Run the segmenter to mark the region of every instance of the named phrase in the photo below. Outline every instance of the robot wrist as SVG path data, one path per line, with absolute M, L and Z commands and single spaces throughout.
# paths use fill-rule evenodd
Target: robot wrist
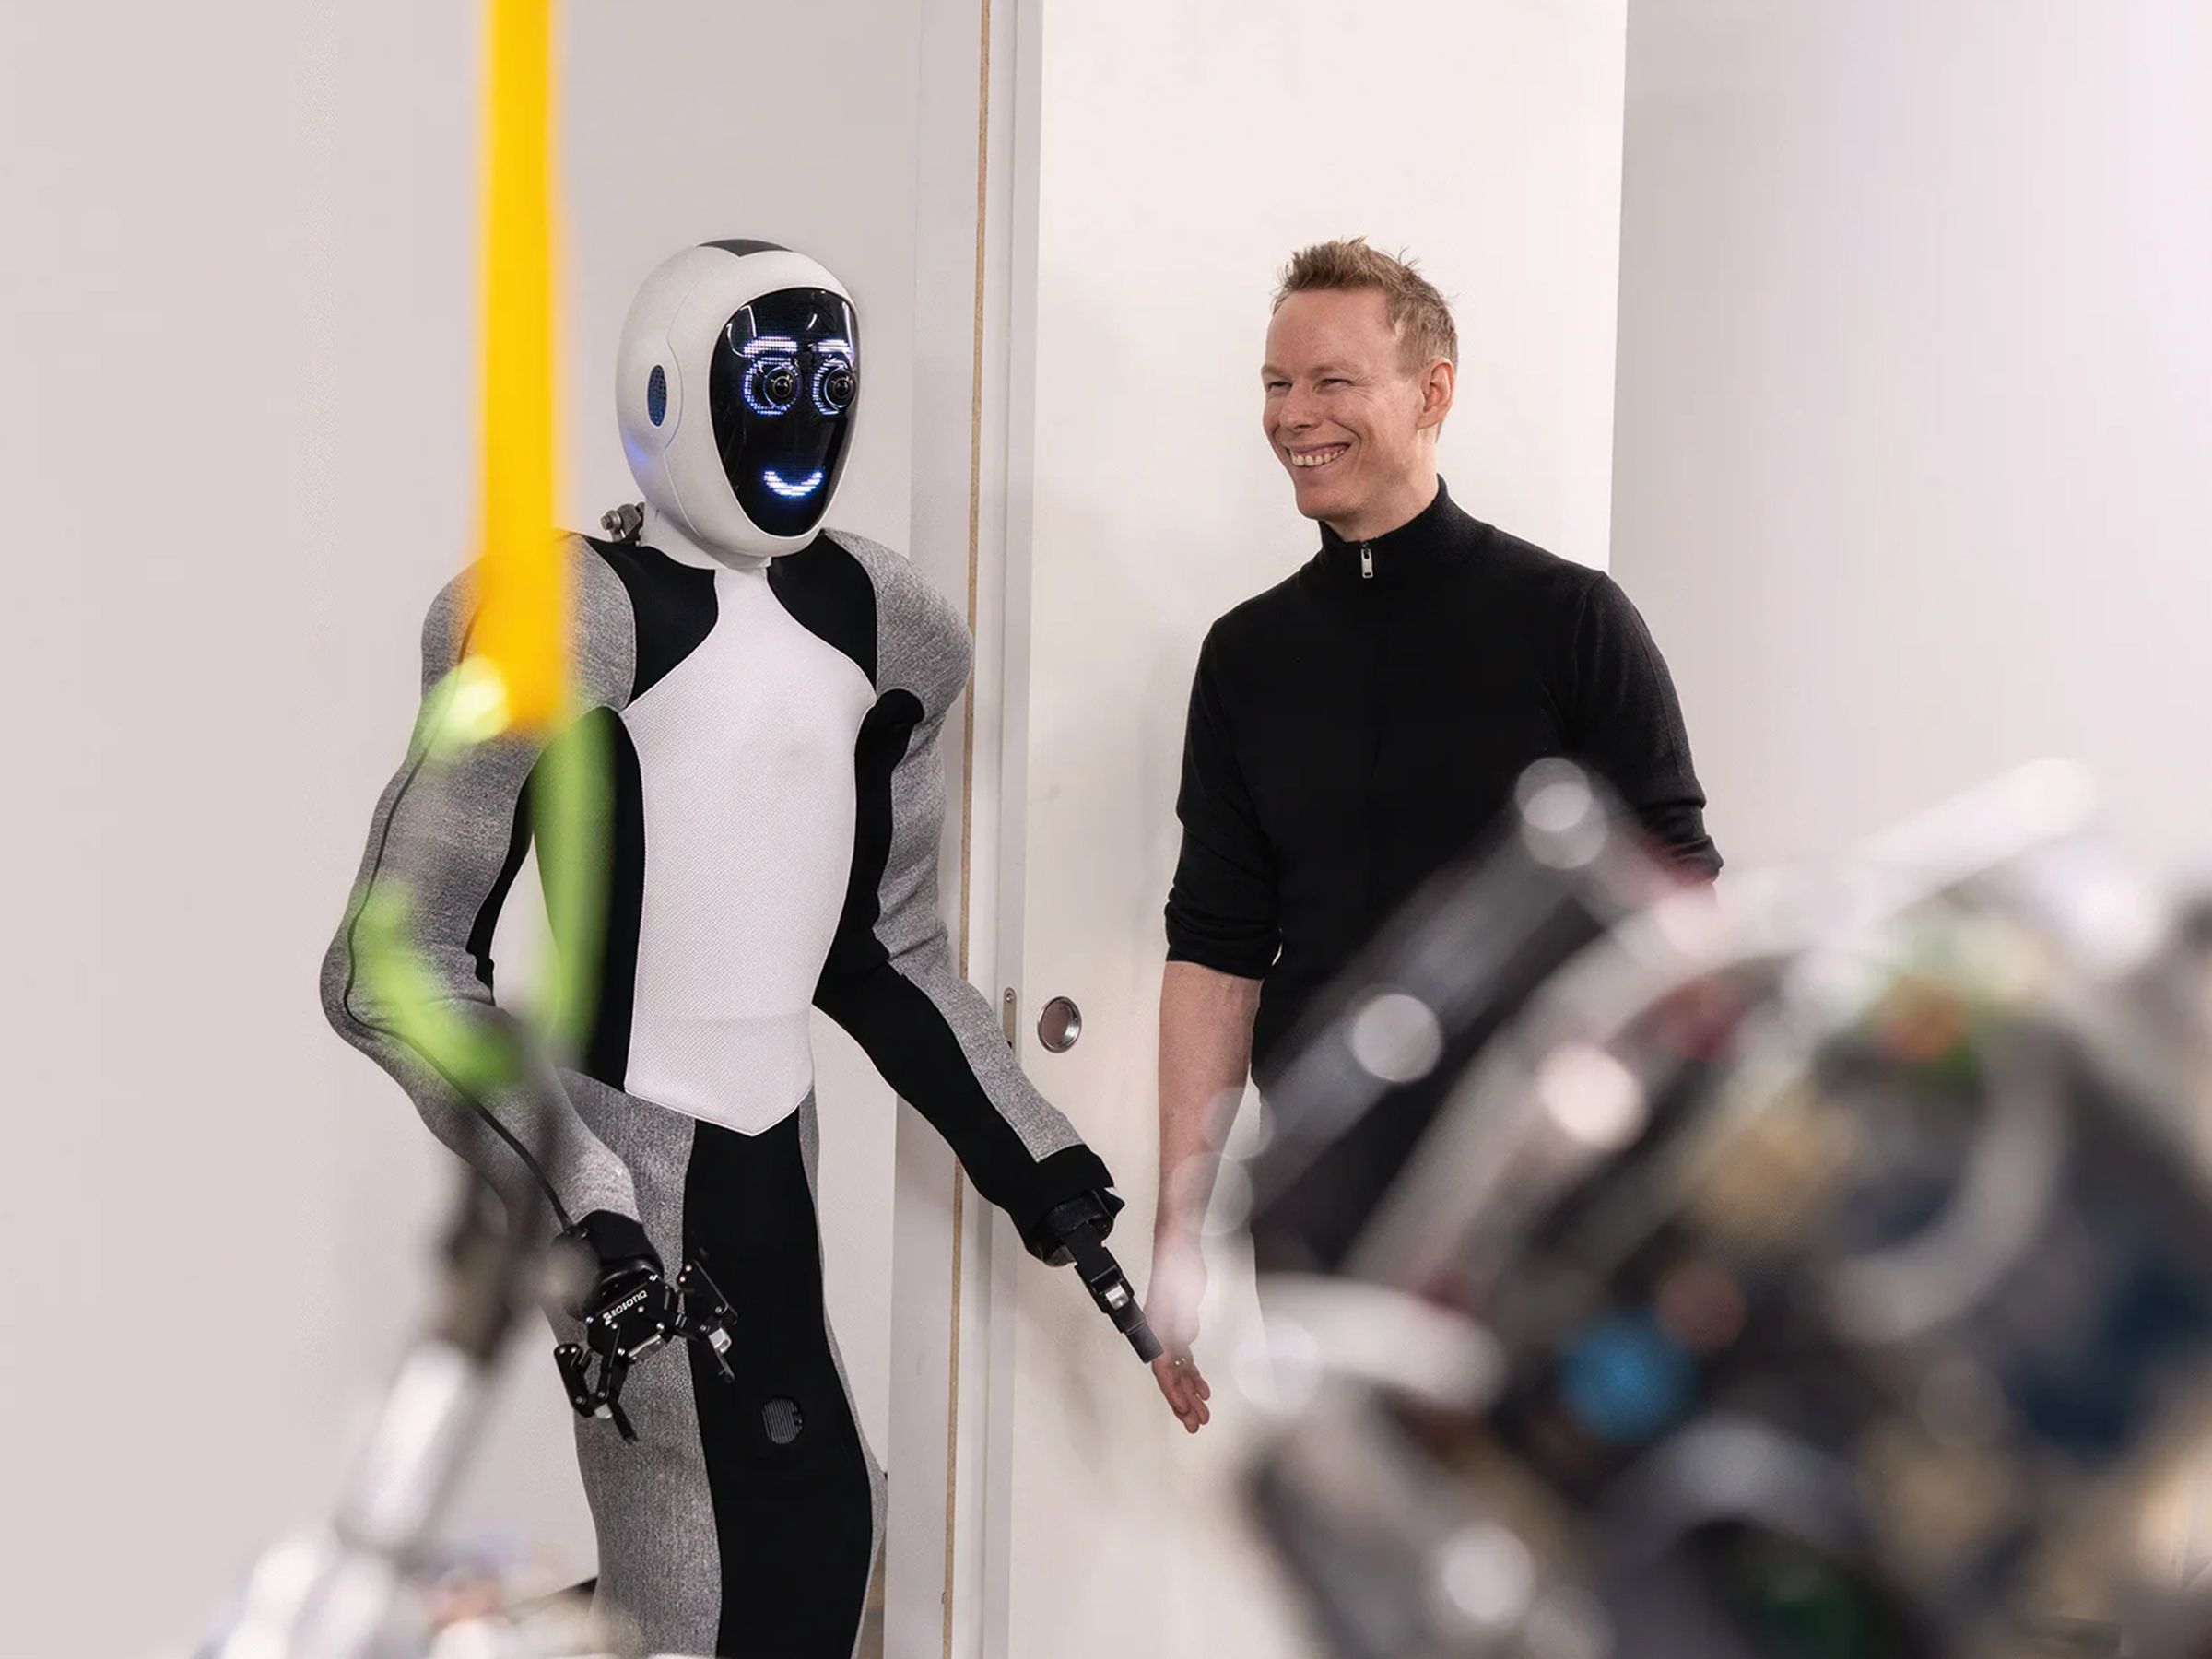
M 1106 1188 L 1090 1188 L 1064 1196 L 1044 1208 L 1023 1228 L 1024 1244 L 1035 1257 L 1050 1265 L 1064 1265 L 1069 1259 L 1070 1241 L 1080 1235 L 1101 1241 L 1111 1233 L 1115 1214 L 1124 1206 L 1120 1197 Z

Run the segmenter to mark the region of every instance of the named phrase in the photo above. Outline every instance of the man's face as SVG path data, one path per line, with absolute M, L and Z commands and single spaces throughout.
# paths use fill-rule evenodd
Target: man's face
M 1287 297 L 1269 324 L 1264 369 L 1264 429 L 1279 461 L 1290 474 L 1300 514 L 1333 524 L 1358 521 L 1363 509 L 1399 489 L 1423 470 L 1422 432 L 1436 422 L 1424 420 L 1425 366 L 1407 370 L 1381 291 L 1362 290 L 1309 290 Z

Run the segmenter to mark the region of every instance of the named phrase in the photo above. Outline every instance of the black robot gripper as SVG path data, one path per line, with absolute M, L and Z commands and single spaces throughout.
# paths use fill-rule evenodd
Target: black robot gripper
M 1122 1268 L 1103 1242 L 1111 1217 L 1104 1206 L 1088 1195 L 1059 1205 L 1046 1218 L 1045 1228 L 1057 1241 L 1059 1246 L 1044 1258 L 1049 1265 L 1072 1265 L 1095 1302 L 1130 1343 L 1140 1359 L 1148 1364 L 1165 1351 L 1151 1329 Z
M 583 1418 L 609 1418 L 625 1441 L 639 1438 L 619 1400 L 630 1369 L 660 1348 L 677 1340 L 701 1344 L 725 1382 L 735 1380 L 726 1357 L 732 1343 L 733 1315 L 726 1300 L 699 1262 L 685 1263 L 672 1284 L 656 1272 L 646 1272 L 583 1320 L 583 1341 L 558 1344 L 553 1356 L 573 1408 Z

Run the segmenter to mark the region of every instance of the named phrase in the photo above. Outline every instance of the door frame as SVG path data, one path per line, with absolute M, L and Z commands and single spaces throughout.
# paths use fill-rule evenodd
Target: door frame
M 1028 661 L 1028 611 L 1033 418 L 1041 0 L 921 0 L 911 556 L 941 593 L 965 606 L 976 658 L 969 692 L 943 746 L 947 806 L 939 891 L 962 974 L 1006 1009 L 1006 988 L 1020 982 Z M 1015 1275 L 1027 1255 L 1007 1219 L 980 1198 L 934 1130 L 902 1105 L 897 1129 L 885 1653 L 900 1659 L 976 1659 L 1006 1653 L 1011 1551 Z M 965 318 L 968 326 L 935 329 L 938 318 Z

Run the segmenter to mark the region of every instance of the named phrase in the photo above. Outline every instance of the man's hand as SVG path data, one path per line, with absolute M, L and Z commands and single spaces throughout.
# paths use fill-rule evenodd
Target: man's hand
M 1197 1315 L 1206 1283 L 1205 1263 L 1195 1241 L 1171 1236 L 1156 1240 L 1152 1277 L 1146 1307 L 1147 1318 L 1165 1350 L 1152 1364 L 1153 1374 L 1165 1400 L 1187 1432 L 1194 1433 L 1210 1419 L 1210 1390 L 1191 1352 L 1197 1332 Z
M 1210 1388 L 1190 1355 L 1166 1352 L 1152 1362 L 1152 1370 L 1164 1398 L 1188 1433 L 1194 1433 L 1210 1420 Z

